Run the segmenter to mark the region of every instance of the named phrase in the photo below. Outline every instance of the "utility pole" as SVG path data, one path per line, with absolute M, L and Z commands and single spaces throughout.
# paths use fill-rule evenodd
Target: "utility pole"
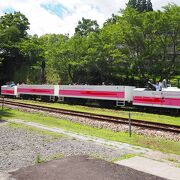
M 129 111 L 129 136 L 130 138 L 132 134 L 131 127 L 131 115 Z
M 4 96 L 2 96 L 3 100 L 2 98 L 2 110 L 4 110 Z

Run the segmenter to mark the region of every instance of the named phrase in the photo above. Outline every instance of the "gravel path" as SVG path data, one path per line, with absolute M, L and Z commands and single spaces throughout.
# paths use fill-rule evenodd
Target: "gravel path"
M 118 150 L 112 147 L 104 146 L 105 145 L 100 145 L 96 143 L 88 141 L 83 141 L 68 137 L 55 138 L 49 135 L 43 135 L 36 132 L 30 131 L 26 129 L 20 128 L 15 129 L 6 125 L 1 123 L 0 132 L 0 171 L 4 170 L 8 171 L 35 164 L 37 161 L 53 159 L 55 156 L 60 156 L 83 155 L 87 155 L 95 157 L 102 158 L 109 161 L 116 158 L 120 158 L 121 156 L 126 154 L 133 153 L 132 151 L 125 149 Z

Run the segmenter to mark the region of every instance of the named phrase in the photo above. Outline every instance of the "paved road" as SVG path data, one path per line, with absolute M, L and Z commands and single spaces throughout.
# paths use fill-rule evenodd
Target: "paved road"
M 50 161 L 46 163 L 43 163 L 35 165 L 30 167 L 22 168 L 12 173 L 11 174 L 13 175 L 10 177 L 19 180 L 163 180 L 165 179 L 159 177 L 142 172 L 135 170 L 125 166 L 119 165 L 102 160 L 98 159 L 92 159 L 87 157 L 89 156 L 74 156 L 72 157 L 68 157 L 57 160 Z

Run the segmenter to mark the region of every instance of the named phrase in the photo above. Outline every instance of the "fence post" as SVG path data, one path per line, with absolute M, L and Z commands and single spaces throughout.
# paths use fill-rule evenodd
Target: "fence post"
M 132 134 L 131 129 L 131 115 L 129 111 L 129 136 L 130 138 Z

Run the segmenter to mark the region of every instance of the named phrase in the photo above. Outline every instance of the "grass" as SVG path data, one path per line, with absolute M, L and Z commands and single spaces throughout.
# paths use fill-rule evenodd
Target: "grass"
M 33 114 L 25 113 L 20 111 L 12 110 L 6 110 L 6 114 L 4 111 L 0 111 L 0 116 L 3 120 L 20 119 L 27 121 L 38 123 L 49 127 L 55 127 L 64 129 L 70 131 L 85 135 L 89 135 L 114 141 L 127 143 L 152 149 L 157 150 L 168 153 L 180 154 L 180 142 L 178 142 L 162 139 L 164 138 L 142 136 L 144 135 L 142 135 L 132 134 L 132 137 L 129 137 L 129 134 L 125 132 L 115 132 L 105 129 L 101 129 L 95 128 L 85 125 L 79 124 L 81 123 L 76 123 L 69 121 L 65 120 L 61 120 L 57 118 L 51 117 L 46 116 L 41 114 Z
M 137 156 L 137 154 L 126 154 L 122 156 L 121 157 L 112 159 L 112 162 L 114 162 L 122 160 L 131 158 L 135 156 Z
M 60 153 L 56 154 L 54 154 L 49 156 L 45 158 L 46 161 L 53 160 L 61 158 L 65 157 L 64 156 L 64 155 Z
M 139 155 L 137 154 L 125 154 L 119 157 L 113 158 L 109 161 L 112 162 L 113 162 L 113 163 L 118 161 L 130 158 Z M 89 157 L 95 159 L 104 159 L 104 157 L 98 154 L 90 154 Z
M 16 100 L 19 102 L 24 102 L 24 103 L 40 105 L 48 107 L 60 108 L 68 110 L 73 110 L 83 112 L 87 112 L 97 114 L 108 115 L 112 116 L 123 117 L 127 118 L 129 114 L 129 112 L 131 113 L 131 117 L 132 119 L 143 120 L 147 121 L 164 123 L 168 124 L 179 125 L 180 127 L 180 117 L 171 116 L 167 115 L 163 115 L 148 113 L 141 112 L 127 111 L 120 109 L 122 110 L 115 110 L 102 108 L 98 108 L 85 106 L 73 105 L 57 103 L 48 103 L 35 101 L 27 100 Z
M 179 163 L 179 161 L 177 159 L 173 158 L 167 158 L 166 160 L 170 161 L 174 163 Z
M 44 158 L 43 158 L 40 154 L 36 156 L 36 158 L 35 162 L 37 163 L 41 163 L 46 162 L 52 160 L 58 159 L 64 157 L 64 155 L 62 154 L 55 154 L 48 156 Z
M 38 163 L 42 163 L 46 161 L 39 155 L 37 155 L 35 162 Z
M 39 134 L 46 135 L 53 137 L 53 139 L 64 137 L 64 135 L 58 133 L 52 132 L 46 130 L 42 130 L 35 127 L 33 127 L 26 125 L 18 123 L 11 122 L 6 125 L 12 128 L 16 129 L 20 128 L 21 129 L 25 129 L 31 132 Z

